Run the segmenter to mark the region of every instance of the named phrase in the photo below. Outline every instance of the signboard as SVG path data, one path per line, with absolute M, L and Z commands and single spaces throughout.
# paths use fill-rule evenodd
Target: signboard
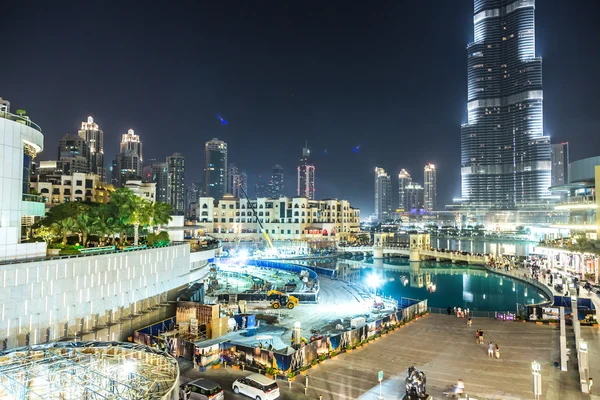
M 545 320 L 558 320 L 560 319 L 559 308 L 551 307 L 543 307 L 542 310 L 542 319 Z
M 378 376 L 378 380 L 381 382 L 383 379 L 383 371 L 379 371 Z

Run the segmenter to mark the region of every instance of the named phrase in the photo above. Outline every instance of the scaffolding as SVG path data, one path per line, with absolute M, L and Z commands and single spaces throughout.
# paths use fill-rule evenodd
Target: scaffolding
M 26 347 L 0 352 L 0 398 L 4 399 L 35 400 L 40 399 L 61 400 L 132 399 L 130 400 L 178 398 L 179 369 L 176 360 L 167 354 L 143 345 L 115 342 L 63 342 Z

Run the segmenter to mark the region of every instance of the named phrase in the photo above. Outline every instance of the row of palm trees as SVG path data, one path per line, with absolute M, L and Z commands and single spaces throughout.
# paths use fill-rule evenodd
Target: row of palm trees
M 150 228 L 167 224 L 171 219 L 172 207 L 168 204 L 160 202 L 152 202 L 137 196 L 131 189 L 123 188 L 112 193 L 108 203 L 94 203 L 70 202 L 58 205 L 50 209 L 45 218 L 38 222 L 34 227 L 37 236 L 49 243 L 62 237 L 62 246 L 66 245 L 68 235 L 78 234 L 80 243 L 85 247 L 91 235 L 97 235 L 100 243 L 104 243 L 110 239 L 115 243 L 117 234 L 121 246 L 127 241 L 128 234 L 133 230 L 134 240 L 134 245 L 138 245 L 140 228 Z

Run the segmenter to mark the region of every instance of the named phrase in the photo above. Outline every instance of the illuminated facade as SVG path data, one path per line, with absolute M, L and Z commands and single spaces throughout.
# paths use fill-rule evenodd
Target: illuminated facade
M 311 161 L 310 151 L 306 144 L 302 152 L 302 157 L 300 160 L 300 164 L 298 167 L 298 185 L 297 192 L 298 196 L 303 196 L 312 201 L 315 197 L 315 167 Z
M 401 210 L 409 210 L 410 208 L 408 207 L 407 200 L 405 193 L 405 190 L 408 185 L 412 183 L 412 179 L 409 173 L 403 168 L 398 175 L 399 191 L 399 197 L 398 208 Z
M 228 195 L 217 201 L 211 197 L 200 197 L 195 214 L 199 224 L 204 228 L 205 232 L 219 239 L 232 241 L 241 239 L 248 240 L 259 240 L 263 237 L 256 219 L 260 221 L 270 237 L 275 240 L 290 239 L 298 240 L 315 239 L 326 237 L 342 237 L 352 232 L 360 232 L 360 210 L 352 207 L 348 201 L 335 199 L 317 200 L 310 200 L 303 196 L 291 198 L 284 197 L 277 199 L 263 198 L 251 199 L 250 204 L 246 198 L 241 199 Z
M 231 194 L 235 197 L 239 198 L 243 197 L 242 189 L 248 194 L 248 178 L 246 172 L 242 171 L 234 164 L 229 164 L 228 169 L 228 188 L 227 193 Z
M 271 179 L 269 183 L 269 196 L 272 198 L 279 198 L 284 196 L 284 171 L 282 165 L 275 165 L 272 170 Z
M 204 179 L 204 186 L 205 184 L 204 195 L 216 198 L 221 198 L 227 193 L 228 173 L 228 156 L 227 143 L 216 138 L 213 139 L 205 143 L 205 156 Z
M 175 213 L 182 215 L 185 211 L 185 158 L 179 153 L 175 153 L 171 156 L 167 157 L 168 185 L 168 193 L 169 191 L 168 199 Z
M 383 168 L 375 168 L 375 191 L 374 195 L 375 201 L 375 214 L 378 221 L 385 221 L 391 219 L 392 215 L 392 198 L 391 181 L 390 177 Z
M 436 167 L 430 163 L 425 166 L 424 171 L 424 189 L 423 204 L 426 211 L 435 211 L 436 205 L 437 194 L 436 175 Z
M 112 174 L 113 184 L 118 187 L 124 187 L 126 180 L 137 179 L 141 179 L 143 174 L 143 162 L 142 143 L 139 135 L 135 134 L 134 129 L 129 129 L 127 133 L 122 135 L 122 139 L 120 145 L 120 153 L 117 155 L 113 164 L 113 169 Z
M 535 56 L 535 0 L 474 0 L 474 41 L 467 46 L 468 60 L 468 123 L 461 127 L 461 153 L 462 203 L 477 207 L 511 209 L 542 204 L 548 196 L 551 176 L 550 142 L 543 132 L 542 59 Z
M 106 171 L 104 167 L 104 150 L 103 146 L 104 142 L 104 133 L 94 121 L 93 117 L 89 116 L 86 123 L 82 121 L 81 128 L 78 132 L 79 136 L 86 141 L 88 151 L 87 156 L 89 167 L 89 172 L 99 175 L 102 181 L 106 181 Z

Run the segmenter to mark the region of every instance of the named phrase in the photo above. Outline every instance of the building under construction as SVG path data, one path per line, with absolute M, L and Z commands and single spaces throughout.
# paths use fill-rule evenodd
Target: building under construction
M 40 399 L 63 400 L 111 399 L 178 399 L 179 368 L 175 359 L 163 352 L 138 344 L 114 342 L 62 342 L 18 348 L 0 353 L 0 399 Z

